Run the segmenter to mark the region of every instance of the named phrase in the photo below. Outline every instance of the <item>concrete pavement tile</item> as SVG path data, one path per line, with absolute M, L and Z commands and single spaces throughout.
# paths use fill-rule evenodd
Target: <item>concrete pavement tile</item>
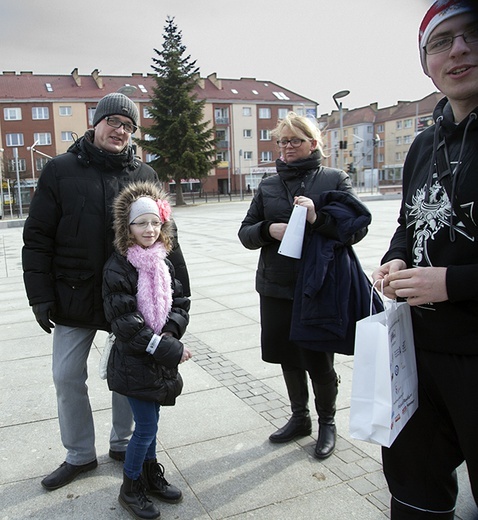
M 255 321 L 260 322 L 260 312 L 259 305 L 257 304 L 255 305 L 246 307 L 242 307 L 235 310 L 238 312 L 251 319 Z
M 25 336 L 21 338 L 13 339 L 4 338 L 4 334 L 0 334 L 0 367 L 3 362 L 26 358 L 27 357 L 37 357 L 51 354 L 51 336 L 42 331 L 35 321 L 36 326 L 40 331 L 37 336 L 29 335 L 24 332 Z M 4 326 L 2 326 L 2 332 L 4 332 Z M 12 327 L 8 330 L 11 331 Z
M 248 318 L 233 310 L 225 310 L 223 311 L 215 311 L 208 314 L 206 318 L 201 318 L 191 319 L 191 320 L 188 326 L 188 330 L 191 334 L 195 334 L 206 331 L 230 329 L 237 329 L 236 333 L 240 333 L 242 327 L 253 324 L 254 322 Z
M 206 328 L 204 331 L 195 331 L 194 334 L 200 340 L 219 352 L 226 354 L 229 352 L 234 352 L 238 350 L 245 350 L 256 347 L 260 353 L 260 329 L 259 324 L 248 318 L 247 323 L 237 328 L 235 325 L 229 328 L 223 327 L 210 330 Z
M 223 305 L 228 308 L 235 309 L 240 309 L 246 307 L 255 307 L 258 311 L 259 307 L 259 300 L 256 294 L 253 291 L 247 290 L 244 292 L 239 294 L 225 295 L 218 295 L 214 297 L 215 300 Z M 258 320 L 259 314 L 257 311 L 257 316 L 254 317 Z
M 279 447 L 273 445 L 267 441 L 267 431 L 260 429 L 196 444 L 193 454 L 188 446 L 170 450 L 171 455 L 181 472 L 194 490 L 200 501 L 212 518 L 219 519 L 246 511 L 250 511 L 293 497 L 333 486 L 339 482 L 334 474 L 306 455 L 303 450 L 293 444 Z
M 193 351 L 193 356 L 192 360 L 182 364 L 179 369 L 184 382 L 183 395 L 210 389 L 220 387 L 221 383 L 211 376 L 203 369 L 199 365 L 194 362 L 194 348 Z
M 234 351 L 229 351 L 228 356 L 234 363 L 242 368 L 247 372 L 253 375 L 257 380 L 266 381 L 273 375 L 281 373 L 280 365 L 269 364 L 262 361 L 260 349 L 258 346 L 253 348 L 245 349 Z
M 163 446 L 169 450 L 175 447 L 193 444 L 213 439 L 217 439 L 267 426 L 267 422 L 263 418 L 228 389 L 221 387 L 181 396 L 174 407 L 163 407 L 161 411 L 162 419 L 160 425 L 160 436 Z
M 200 300 L 200 305 L 194 305 L 198 303 L 198 301 L 193 299 L 192 302 L 190 314 L 190 320 L 195 320 L 201 317 L 201 316 L 209 314 L 211 312 L 226 310 L 226 307 L 214 299 L 203 297 Z
M 228 520 L 247 520 L 251 519 L 264 520 L 276 520 L 280 518 L 291 518 L 301 520 L 321 519 L 326 520 L 385 520 L 389 517 L 380 511 L 370 502 L 358 494 L 352 489 L 344 484 L 340 484 L 332 488 L 319 491 L 287 500 L 282 500 L 275 504 L 233 516 Z

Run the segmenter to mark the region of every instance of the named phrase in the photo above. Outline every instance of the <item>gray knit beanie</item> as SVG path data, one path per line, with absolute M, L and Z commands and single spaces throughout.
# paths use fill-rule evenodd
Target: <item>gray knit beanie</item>
M 102 98 L 98 103 L 94 116 L 93 122 L 93 126 L 95 126 L 103 119 L 108 116 L 115 115 L 122 115 L 130 118 L 136 127 L 138 125 L 139 115 L 138 109 L 134 102 L 132 101 L 125 95 L 120 93 L 110 93 Z

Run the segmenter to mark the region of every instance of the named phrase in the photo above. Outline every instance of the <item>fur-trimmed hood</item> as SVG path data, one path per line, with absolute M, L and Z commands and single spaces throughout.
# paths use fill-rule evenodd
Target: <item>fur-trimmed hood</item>
M 168 200 L 167 194 L 156 185 L 149 182 L 136 182 L 130 184 L 121 191 L 114 201 L 113 210 L 114 221 L 113 226 L 115 234 L 114 245 L 116 249 L 121 255 L 126 256 L 128 250 L 134 243 L 131 239 L 129 223 L 129 218 L 131 206 L 133 202 L 142 197 L 149 197 L 154 200 Z M 160 240 L 164 243 L 167 251 L 171 250 L 172 230 L 171 221 L 165 221 L 161 228 Z

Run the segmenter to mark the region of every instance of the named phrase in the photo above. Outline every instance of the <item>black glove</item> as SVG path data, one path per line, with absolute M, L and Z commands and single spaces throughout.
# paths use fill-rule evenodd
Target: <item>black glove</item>
M 33 312 L 38 323 L 43 330 L 48 333 L 51 333 L 51 329 L 54 328 L 54 324 L 51 322 L 50 317 L 55 305 L 54 302 L 47 302 L 45 303 L 34 304 L 32 307 Z

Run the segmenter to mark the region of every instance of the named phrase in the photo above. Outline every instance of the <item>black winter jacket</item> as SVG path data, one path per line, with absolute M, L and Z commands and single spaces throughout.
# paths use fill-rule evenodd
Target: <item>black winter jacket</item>
M 58 324 L 105 330 L 109 328 L 104 316 L 101 292 L 103 266 L 113 251 L 112 202 L 123 187 L 133 181 L 157 181 L 157 176 L 152 168 L 136 159 L 130 146 L 124 154 L 109 154 L 92 145 L 93 133 L 91 129 L 65 153 L 49 161 L 42 171 L 24 228 L 24 245 L 22 255 L 25 285 L 30 305 L 49 302 L 56 303 L 52 318 Z
M 293 300 L 296 282 L 301 261 L 277 253 L 281 242 L 271 237 L 268 230 L 271 223 L 287 223 L 292 213 L 294 195 L 303 195 L 315 201 L 323 192 L 334 190 L 353 192 L 352 184 L 347 174 L 341 170 L 320 166 L 320 153 L 314 152 L 309 158 L 288 164 L 280 160 L 276 162 L 278 174 L 264 179 L 259 186 L 247 214 L 242 223 L 238 233 L 240 241 L 248 249 L 261 249 L 256 276 L 256 289 L 259 294 L 266 296 Z M 333 219 L 318 212 L 318 218 L 314 226 L 306 224 L 306 235 L 312 232 L 320 232 L 332 237 L 336 234 Z M 352 237 L 351 243 L 355 243 L 365 236 L 367 229 L 365 228 Z
M 321 233 L 311 233 L 306 241 L 302 255 L 301 267 L 297 282 L 294 300 L 291 326 L 290 339 L 299 345 L 313 350 L 339 353 L 351 355 L 354 351 L 356 321 L 369 316 L 370 312 L 371 283 L 365 274 L 355 253 L 349 243 L 355 234 L 368 226 L 371 221 L 371 214 L 364 204 L 356 197 L 349 192 L 331 191 L 322 194 L 314 204 L 321 212 L 330 215 L 336 224 L 336 239 L 328 238 Z M 381 300 L 374 290 L 372 310 L 373 314 L 383 310 Z
M 416 307 L 411 307 L 416 347 L 426 350 L 468 355 L 478 355 L 478 224 L 478 108 L 456 126 L 453 120 L 453 114 L 445 97 L 438 104 L 434 112 L 435 124 L 417 136 L 410 149 L 404 165 L 403 198 L 398 221 L 399 225 L 391 241 L 389 249 L 381 263 L 394 259 L 403 259 L 409 267 L 447 267 L 446 282 L 448 301 Z M 455 170 L 451 176 L 454 187 L 454 197 L 451 205 L 449 197 L 438 177 L 435 161 L 439 143 L 444 141 L 449 158 L 448 174 Z M 468 217 L 466 225 L 455 210 L 459 205 Z
M 137 308 L 137 298 L 138 272 L 123 256 L 116 252 L 108 260 L 104 267 L 103 288 L 104 307 L 106 318 L 111 324 L 111 329 L 115 336 L 115 342 L 109 358 L 107 374 L 108 385 L 111 390 L 127 396 L 158 402 L 163 405 L 173 405 L 182 388 L 182 380 L 177 368 L 183 352 L 183 345 L 179 340 L 183 335 L 189 321 L 190 300 L 183 296 L 182 287 L 175 278 L 173 265 L 166 259 L 171 274 L 173 298 L 172 307 L 162 333 L 169 332 L 174 336 L 164 336 L 153 355 L 145 352 L 155 332 L 145 323 L 144 318 Z

